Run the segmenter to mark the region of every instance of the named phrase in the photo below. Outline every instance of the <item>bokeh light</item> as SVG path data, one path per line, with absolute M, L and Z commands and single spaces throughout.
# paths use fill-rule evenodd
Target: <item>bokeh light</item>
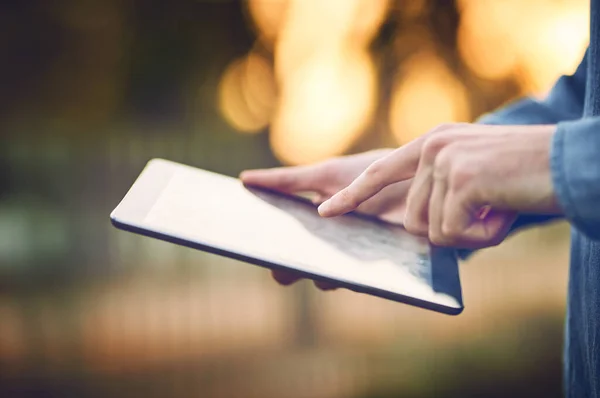
M 521 40 L 515 40 L 515 44 L 527 67 L 522 71 L 527 74 L 520 77 L 525 91 L 547 91 L 557 78 L 562 74 L 572 73 L 580 61 L 589 39 L 589 4 L 585 1 L 553 2 L 532 24 L 522 23 L 524 34 Z M 535 9 L 541 5 L 539 0 L 531 5 L 531 16 L 540 11 Z M 530 37 L 528 46 L 524 41 L 526 37 Z
M 271 129 L 271 143 L 276 156 L 286 163 L 291 164 L 310 163 L 343 153 L 358 137 L 370 120 L 375 103 L 375 73 L 373 63 L 366 53 L 352 50 L 324 51 L 314 55 L 307 61 L 297 68 L 297 72 L 283 86 L 281 101 Z
M 506 21 L 512 21 L 514 17 L 513 12 L 514 8 L 508 2 L 492 0 L 488 1 L 470 1 L 461 14 L 461 23 L 458 35 L 458 43 L 460 52 L 466 64 L 479 76 L 488 79 L 497 79 L 505 77 L 514 71 L 518 61 L 516 52 L 510 38 L 512 29 L 508 29 Z
M 219 92 L 219 107 L 224 118 L 234 127 L 241 132 L 253 133 L 263 131 L 270 121 L 276 102 L 276 90 L 274 77 L 271 65 L 264 57 L 251 52 L 249 55 L 232 63 L 225 72 L 220 83 Z
M 253 0 L 248 3 L 248 9 L 258 31 L 258 39 L 270 45 L 274 43 L 274 78 L 270 65 L 256 55 L 232 62 L 222 77 L 219 93 L 221 112 L 230 125 L 242 132 L 260 132 L 271 120 L 276 90 L 282 92 L 277 104 L 277 118 L 273 124 L 271 140 L 275 154 L 286 163 L 306 163 L 344 152 L 355 140 L 369 121 L 375 101 L 375 70 L 366 49 L 386 16 L 389 0 L 339 0 L 324 2 L 316 0 L 283 0 L 275 1 Z M 273 87 L 276 79 L 278 90 Z
M 352 7 L 352 19 L 350 17 L 346 26 L 348 39 L 353 41 L 358 46 L 366 46 L 372 41 L 383 23 L 389 11 L 390 4 L 390 0 L 355 0 L 347 7 Z
M 444 64 L 441 60 L 432 54 L 424 52 L 413 57 L 405 63 L 404 72 L 399 77 L 397 86 L 394 91 L 391 103 L 390 114 L 390 127 L 395 137 L 399 143 L 407 143 L 439 124 L 449 122 L 467 121 L 469 117 L 468 98 L 464 87 L 461 83 Z
M 249 12 L 257 30 L 257 35 L 262 42 L 268 45 L 272 45 L 275 41 L 280 30 L 285 20 L 290 0 L 248 0 L 247 5 Z
M 292 0 L 288 12 L 286 22 L 280 34 L 275 53 L 275 70 L 281 90 L 281 98 L 272 128 L 271 141 L 274 154 L 284 162 L 290 164 L 310 163 L 343 153 L 355 142 L 370 121 L 376 101 L 376 72 L 367 48 L 385 17 L 388 7 L 388 0 L 369 1 L 365 0 L 339 0 L 324 2 L 316 0 Z
M 573 72 L 578 63 L 588 42 L 589 20 L 589 0 L 555 1 L 531 0 L 527 1 L 509 0 L 497 0 L 475 1 L 461 1 L 461 23 L 459 31 L 459 49 L 466 64 L 479 76 L 488 79 L 497 79 L 513 74 L 517 77 L 524 93 L 546 91 L 561 74 Z
M 357 49 L 365 49 L 378 30 L 386 14 L 388 7 L 388 0 L 334 0 L 330 1 L 308 0 L 291 0 L 285 24 L 282 28 L 276 48 L 276 74 L 283 83 L 289 74 L 293 73 L 298 66 L 314 52 L 333 47 L 333 51 L 341 46 L 347 46 Z

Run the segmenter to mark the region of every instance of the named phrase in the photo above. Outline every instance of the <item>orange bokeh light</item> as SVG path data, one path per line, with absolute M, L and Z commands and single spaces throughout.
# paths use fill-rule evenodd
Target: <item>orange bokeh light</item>
M 344 152 L 359 136 L 371 118 L 375 103 L 375 70 L 370 58 L 365 52 L 347 49 L 335 51 L 328 49 L 317 53 L 297 68 L 297 72 L 283 86 L 282 95 L 277 114 L 273 122 L 271 133 L 271 143 L 276 156 L 287 164 L 303 164 L 318 161 Z
M 274 43 L 285 21 L 290 0 L 249 0 L 247 4 L 249 12 L 258 31 L 259 38 L 265 43 L 270 45 Z
M 281 30 L 275 50 L 275 67 L 278 78 L 283 81 L 306 59 L 310 57 L 312 53 L 330 47 L 334 52 L 341 46 L 346 46 L 364 50 L 376 33 L 384 19 L 388 9 L 389 0 L 290 0 L 286 21 Z
M 589 0 L 556 1 L 532 0 L 527 1 L 505 0 L 468 1 L 464 0 L 461 4 L 462 12 L 459 33 L 459 49 L 467 65 L 478 75 L 484 78 L 497 79 L 513 73 L 518 78 L 524 92 L 545 92 L 561 74 L 570 73 L 574 70 L 580 60 L 588 41 L 589 31 Z
M 514 17 L 510 2 L 498 2 L 493 1 L 481 1 L 469 3 L 464 9 L 461 15 L 461 22 L 458 34 L 458 48 L 466 64 L 479 76 L 488 79 L 497 79 L 507 76 L 515 70 L 518 61 L 515 49 L 510 41 L 510 33 L 505 29 L 506 21 L 510 21 Z
M 253 133 L 263 131 L 270 121 L 277 101 L 275 80 L 271 64 L 263 57 L 251 52 L 248 56 L 235 61 L 227 68 L 221 80 L 219 90 L 219 107 L 224 118 L 235 128 L 241 132 Z
M 448 122 L 468 121 L 469 115 L 468 100 L 466 90 L 459 80 L 451 73 L 441 60 L 429 53 L 423 53 L 415 56 L 406 62 L 406 67 L 393 94 L 390 112 L 390 126 L 395 137 L 402 145 L 418 137 L 437 125 Z

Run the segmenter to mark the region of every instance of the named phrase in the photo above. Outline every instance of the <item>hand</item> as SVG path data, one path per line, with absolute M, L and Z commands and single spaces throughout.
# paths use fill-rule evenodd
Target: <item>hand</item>
M 428 236 L 433 244 L 469 248 L 478 248 L 496 245 L 504 240 L 518 212 L 545 214 L 558 214 L 560 210 L 554 193 L 549 166 L 549 152 L 555 127 L 551 125 L 529 126 L 492 126 L 472 124 L 451 124 L 441 126 L 373 163 L 346 188 L 339 192 L 319 207 L 320 214 L 325 217 L 336 216 L 353 210 L 390 184 L 413 179 L 408 196 L 404 226 L 409 232 Z
M 349 184 L 374 162 L 394 152 L 390 149 L 382 149 L 349 156 L 334 158 L 317 164 L 305 166 L 277 168 L 265 170 L 252 170 L 243 172 L 240 176 L 242 182 L 248 185 L 257 186 L 291 194 L 312 193 L 316 195 L 313 201 L 318 204 L 328 199 Z M 410 186 L 410 180 L 390 184 L 378 193 L 356 207 L 357 212 L 377 217 L 388 222 L 401 224 L 404 219 L 406 204 L 405 200 Z M 298 275 L 288 272 L 274 271 L 273 276 L 278 282 L 284 285 L 288 285 L 300 279 Z M 319 282 L 314 282 L 317 286 L 325 290 L 335 288 L 335 286 Z

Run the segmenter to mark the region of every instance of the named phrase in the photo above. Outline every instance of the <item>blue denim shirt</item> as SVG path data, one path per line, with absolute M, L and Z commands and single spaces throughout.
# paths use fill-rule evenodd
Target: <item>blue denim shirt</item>
M 600 0 L 591 0 L 590 44 L 582 62 L 572 76 L 563 76 L 557 81 L 549 95 L 544 100 L 524 99 L 483 117 L 479 122 L 489 124 L 557 124 L 557 130 L 550 149 L 552 179 L 557 197 L 567 219 L 571 225 L 571 245 L 568 299 L 564 353 L 564 387 L 566 397 L 600 397 Z M 521 215 L 514 226 L 514 230 L 535 223 L 544 222 L 552 218 L 543 216 Z

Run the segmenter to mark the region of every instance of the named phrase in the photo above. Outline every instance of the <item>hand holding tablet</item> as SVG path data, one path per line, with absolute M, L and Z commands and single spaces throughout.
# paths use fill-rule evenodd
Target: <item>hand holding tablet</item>
M 297 197 L 246 186 L 237 179 L 163 160 L 151 160 L 111 216 L 114 225 L 122 229 L 229 257 L 275 270 L 289 271 L 307 278 L 331 283 L 354 290 L 448 314 L 458 315 L 463 308 L 457 261 L 453 250 L 432 248 L 426 240 L 409 234 L 399 226 L 355 214 L 326 219 L 319 216 L 315 205 Z M 388 221 L 402 212 L 402 204 L 386 208 L 382 201 L 373 201 L 358 210 L 368 214 L 376 214 L 375 209 Z M 289 177 L 277 189 L 284 192 L 316 191 L 308 185 L 299 189 Z M 317 202 L 336 192 L 317 192 Z M 248 174 L 243 178 L 251 180 L 261 176 Z

